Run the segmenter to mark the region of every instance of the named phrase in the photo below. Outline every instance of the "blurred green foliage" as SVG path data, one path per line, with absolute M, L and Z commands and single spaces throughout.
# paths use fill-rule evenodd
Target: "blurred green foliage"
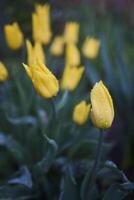
M 101 41 L 101 49 L 99 57 L 95 61 L 90 61 L 82 57 L 82 63 L 85 67 L 85 74 L 78 87 L 75 91 L 70 93 L 61 91 L 52 101 L 44 100 L 36 94 L 30 81 L 26 75 L 21 63 L 26 61 L 26 51 L 23 49 L 16 53 L 11 52 L 4 47 L 3 55 L 3 59 L 9 71 L 10 77 L 9 81 L 0 85 L 0 185 L 0 199 L 55 199 L 64 200 L 68 199 L 73 200 L 84 199 L 83 195 L 87 192 L 88 188 L 87 182 L 94 159 L 98 138 L 98 130 L 94 128 L 89 120 L 84 126 L 80 127 L 75 125 L 72 121 L 72 112 L 74 105 L 83 99 L 89 99 L 89 91 L 96 81 L 102 79 L 108 87 L 114 100 L 116 116 L 112 129 L 107 132 L 105 141 L 103 145 L 103 153 L 101 166 L 98 172 L 95 185 L 92 192 L 92 199 L 115 200 L 125 199 L 130 193 L 130 199 L 133 199 L 134 183 L 133 185 L 134 176 L 128 171 L 134 168 L 134 137 L 133 133 L 134 129 L 134 125 L 133 121 L 134 115 L 134 89 L 133 85 L 134 81 L 134 71 L 133 67 L 134 59 L 133 55 L 134 49 L 134 38 L 133 34 L 120 16 L 116 18 L 107 13 L 98 13 L 89 6 L 83 5 L 77 6 L 77 10 L 73 5 L 65 7 L 55 7 L 52 3 L 52 23 L 54 34 L 62 32 L 65 21 L 75 20 L 81 23 L 79 49 L 86 35 L 92 35 L 98 37 Z M 4 12 L 4 22 L 8 22 L 12 20 L 19 21 L 25 33 L 26 37 L 31 36 L 31 13 L 34 7 L 33 5 L 35 1 L 30 1 L 19 1 L 18 5 L 15 1 L 6 1 L 8 6 Z M 49 47 L 45 47 L 45 51 L 47 59 L 47 64 L 60 80 L 64 65 L 64 58 L 54 58 L 49 53 Z M 119 168 L 128 172 L 130 182 L 123 172 L 118 169 Z M 111 159 L 119 166 L 117 167 L 112 161 L 104 162 Z

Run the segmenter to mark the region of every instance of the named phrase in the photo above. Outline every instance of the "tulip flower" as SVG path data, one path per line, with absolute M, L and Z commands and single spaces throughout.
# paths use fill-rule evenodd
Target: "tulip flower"
M 61 82 L 61 87 L 62 89 L 71 91 L 75 89 L 78 85 L 80 81 L 84 71 L 84 67 L 80 66 L 81 67 L 71 67 L 68 65 L 67 65 L 64 70 Z
M 80 53 L 76 45 L 72 43 L 68 44 L 67 43 L 66 50 L 66 64 L 72 66 L 79 66 L 80 64 Z
M 97 56 L 99 52 L 100 46 L 100 41 L 94 38 L 87 37 L 84 43 L 82 48 L 82 52 L 85 57 L 89 59 L 95 59 Z
M 1 61 L 0 64 L 0 82 L 6 81 L 8 78 L 8 72 L 5 66 Z
M 6 39 L 7 44 L 9 47 L 10 48 L 13 50 L 16 50 L 20 48 L 23 44 L 23 36 L 22 31 L 21 31 L 19 26 L 17 22 L 12 23 L 14 24 L 9 25 L 9 24 L 4 26 L 5 37 Z
M 81 125 L 82 125 L 87 121 L 90 110 L 90 104 L 87 104 L 86 101 L 82 100 L 84 101 L 82 101 L 78 104 L 75 106 L 73 113 L 73 121 L 78 124 Z
M 79 38 L 79 29 L 80 25 L 76 22 L 68 22 L 65 24 L 64 37 L 64 41 L 67 43 L 75 43 L 76 44 L 78 42 Z
M 63 37 L 59 36 L 56 36 L 54 39 L 54 40 L 50 48 L 50 53 L 55 56 L 59 56 L 62 55 L 64 48 L 64 42 Z
M 28 62 L 27 62 L 29 66 L 36 65 L 37 61 L 38 60 L 39 60 L 43 63 L 45 63 L 45 56 L 43 48 L 41 44 L 42 43 L 37 42 L 36 41 L 34 46 L 33 47 L 30 41 L 28 40 L 26 40 L 27 54 L 28 59 L 27 57 Z
M 30 66 L 23 64 L 24 67 L 28 75 L 32 82 L 34 87 L 38 94 L 44 98 L 50 98 L 54 96 L 56 96 L 59 90 L 59 86 L 58 81 L 54 75 L 52 73 L 44 64 L 37 60 L 37 62 L 35 66 Z
M 111 127 L 114 117 L 114 111 L 113 102 L 108 90 L 105 85 L 104 85 L 102 81 L 97 82 L 91 91 L 91 103 L 92 107 L 91 112 L 91 116 L 93 124 L 98 128 L 102 129 L 106 129 Z
M 45 44 L 48 44 L 50 41 L 52 34 L 50 24 L 50 6 L 47 4 L 43 5 L 36 5 L 35 10 L 35 11 L 32 15 L 32 23 L 33 33 L 33 37 L 34 41 Z

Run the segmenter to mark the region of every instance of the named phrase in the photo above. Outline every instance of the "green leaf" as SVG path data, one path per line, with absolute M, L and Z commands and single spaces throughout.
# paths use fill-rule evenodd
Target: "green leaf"
M 29 188 L 30 189 L 31 189 L 33 184 L 32 183 L 32 179 L 31 174 L 27 167 L 26 166 L 22 166 L 20 170 L 18 170 L 20 171 L 16 173 L 15 177 L 9 180 L 8 183 L 9 184 L 13 185 L 18 184 L 24 185 L 25 186 Z
M 58 102 L 56 106 L 56 110 L 58 111 L 63 108 L 66 104 L 68 100 L 68 94 L 69 96 L 68 91 L 64 91 L 61 98 Z
M 0 145 L 5 146 L 12 154 L 16 159 L 18 161 L 21 163 L 25 163 L 25 154 L 24 150 L 21 145 L 10 136 L 5 135 L 4 133 L 0 133 Z
M 62 176 L 61 184 L 61 188 L 59 200 L 80 200 L 80 197 L 78 187 L 76 183 L 75 181 L 74 183 L 74 178 L 72 178 L 72 176 L 69 171 L 68 166 L 67 169 L 66 168 L 65 173 L 63 177 Z
M 18 185 L 16 186 L 4 186 L 0 187 L 0 200 L 21 200 L 34 199 L 32 200 L 36 199 L 34 195 L 34 192 L 31 191 L 27 188 L 23 186 Z
M 128 194 L 129 193 L 120 189 L 120 184 L 115 184 L 113 185 L 108 189 L 103 198 L 103 200 L 123 200 Z
M 35 169 L 37 173 L 41 174 L 44 173 L 42 174 L 46 173 L 51 166 L 54 161 L 58 150 L 58 146 L 55 140 L 48 138 L 45 134 L 45 138 L 48 144 L 48 152 L 47 150 L 46 154 L 42 160 L 38 162 L 35 166 Z
M 88 79 L 92 84 L 93 85 L 100 80 L 100 76 L 95 67 L 96 66 L 91 66 L 91 65 L 87 60 L 85 63 L 85 72 Z

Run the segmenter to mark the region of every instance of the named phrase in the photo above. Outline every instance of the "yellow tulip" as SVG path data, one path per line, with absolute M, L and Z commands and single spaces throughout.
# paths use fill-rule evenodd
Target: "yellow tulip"
M 68 65 L 67 65 L 64 70 L 61 82 L 61 87 L 62 89 L 71 91 L 75 89 L 78 85 L 80 81 L 84 71 L 84 67 L 71 67 Z
M 80 27 L 79 23 L 75 22 L 67 22 L 65 25 L 64 35 L 64 39 L 66 43 L 77 43 L 79 39 L 79 27 Z
M 52 34 L 50 24 L 50 6 L 47 4 L 43 5 L 37 5 L 36 4 L 35 11 L 32 15 L 32 23 L 33 33 L 33 37 L 34 41 L 36 41 L 44 44 L 48 44 L 50 42 Z
M 22 46 L 23 42 L 23 36 L 22 31 L 21 31 L 19 26 L 18 23 L 14 22 L 13 24 L 9 25 L 5 25 L 4 28 L 5 35 L 6 41 L 10 49 L 11 48 L 12 50 L 16 50 L 18 49 Z
M 85 57 L 89 59 L 92 59 L 96 58 L 99 52 L 100 46 L 100 41 L 94 38 L 87 37 L 84 43 L 82 48 L 82 52 Z
M 80 53 L 76 45 L 72 43 L 68 44 L 67 43 L 66 50 L 66 64 L 72 66 L 79 66 L 80 64 Z
M 78 124 L 81 125 L 82 125 L 87 121 L 90 110 L 91 105 L 86 103 L 86 101 L 82 100 L 84 101 L 82 101 L 78 104 L 75 106 L 73 113 L 73 121 Z
M 62 55 L 64 48 L 64 42 L 63 37 L 59 36 L 56 36 L 50 48 L 50 53 L 55 56 L 59 56 Z
M 38 60 L 39 60 L 43 63 L 45 63 L 45 56 L 43 48 L 41 44 L 42 43 L 37 42 L 36 41 L 34 46 L 33 47 L 30 41 L 28 40 L 26 40 L 27 54 L 28 59 L 27 57 L 28 62 L 27 62 L 29 66 L 36 65 L 37 61 Z
M 58 93 L 59 89 L 59 86 L 58 81 L 54 75 L 52 73 L 44 64 L 37 60 L 37 62 L 35 66 L 30 66 L 23 64 L 24 67 L 28 75 L 32 82 L 34 87 L 38 94 L 44 98 L 50 98 L 54 96 Z
M 6 81 L 8 78 L 8 72 L 5 66 L 1 61 L 0 64 L 0 82 Z
M 114 117 L 114 111 L 113 102 L 108 90 L 105 86 L 102 81 L 97 82 L 91 91 L 91 106 L 92 104 L 91 114 L 92 120 L 94 124 L 97 128 L 106 129 L 111 127 Z

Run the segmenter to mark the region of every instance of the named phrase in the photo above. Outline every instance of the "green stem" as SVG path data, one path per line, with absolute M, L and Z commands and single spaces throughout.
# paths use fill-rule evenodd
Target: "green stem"
M 99 133 L 99 137 L 96 153 L 95 160 L 92 168 L 91 171 L 89 186 L 88 189 L 89 187 L 86 197 L 86 199 L 90 199 L 91 191 L 93 187 L 96 177 L 97 171 L 98 170 L 101 158 L 102 147 L 104 135 L 104 131 L 102 130 L 101 129 Z
M 52 115 L 52 119 L 55 120 L 56 116 L 56 110 L 55 106 L 54 99 L 51 99 L 51 105 Z

